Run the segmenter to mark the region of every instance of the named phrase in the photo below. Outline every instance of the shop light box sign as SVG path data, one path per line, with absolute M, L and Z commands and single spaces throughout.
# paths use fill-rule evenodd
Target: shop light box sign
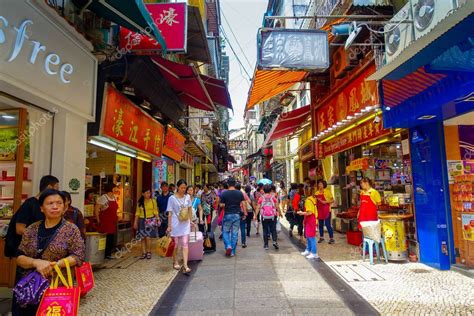
M 136 149 L 158 157 L 162 155 L 164 132 L 164 127 L 150 116 L 136 106 L 125 96 L 110 85 L 106 85 L 105 94 L 102 108 L 101 125 L 101 135 L 107 136 Z
M 259 30 L 258 49 L 258 69 L 265 69 L 319 70 L 324 70 L 329 68 L 329 49 L 327 32 L 318 30 L 282 29 L 270 29 L 264 28 Z

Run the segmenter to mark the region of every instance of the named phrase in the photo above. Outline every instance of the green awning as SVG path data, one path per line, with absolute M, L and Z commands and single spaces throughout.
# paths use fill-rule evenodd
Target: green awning
M 142 0 L 89 0 L 86 8 L 94 12 L 100 16 L 117 24 L 139 33 L 144 34 L 148 34 L 157 40 L 162 48 L 163 54 L 166 54 L 166 44 L 164 39 L 152 19 Z

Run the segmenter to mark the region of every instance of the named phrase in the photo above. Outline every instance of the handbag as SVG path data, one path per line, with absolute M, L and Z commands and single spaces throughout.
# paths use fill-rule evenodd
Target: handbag
M 157 240 L 157 254 L 163 257 L 171 257 L 174 251 L 175 245 L 174 241 L 170 236 L 166 235 Z
M 71 270 L 67 259 L 64 258 L 67 272 L 67 281 L 57 264 L 54 267 L 56 274 L 56 278 L 54 278 L 50 285 L 50 288 L 46 289 L 40 304 L 36 316 L 59 315 L 72 316 L 78 314 L 78 310 L 80 297 L 80 288 L 73 285 Z M 63 283 L 64 287 L 58 287 L 59 279 Z
M 281 232 L 282 228 L 281 223 L 279 219 L 277 219 L 276 226 L 276 232 L 279 233 Z
M 180 206 L 180 210 L 178 216 L 178 220 L 182 222 L 186 221 L 190 219 L 189 216 L 189 209 L 185 205 L 181 205 L 180 204 L 177 198 L 175 199 L 178 201 L 178 205 Z
M 39 304 L 44 293 L 50 285 L 50 281 L 45 278 L 37 271 L 33 271 L 22 278 L 16 285 L 13 290 L 18 304 L 23 307 L 26 307 L 26 305 L 37 305 Z
M 80 289 L 80 293 L 81 297 L 85 296 L 88 292 L 94 288 L 95 283 L 91 264 L 89 262 L 85 262 L 79 267 L 75 266 L 75 270 L 76 280 L 78 285 Z

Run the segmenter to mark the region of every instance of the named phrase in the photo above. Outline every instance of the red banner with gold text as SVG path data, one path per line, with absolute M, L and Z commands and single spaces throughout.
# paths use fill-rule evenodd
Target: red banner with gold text
M 106 85 L 106 92 L 103 104 L 101 122 L 101 135 L 107 136 L 136 149 L 161 158 L 163 145 L 164 127 L 158 122 L 151 117 L 136 106 L 126 97 L 110 85 Z
M 180 162 L 185 154 L 184 150 L 186 138 L 175 128 L 168 126 L 163 149 L 163 154 L 173 159 L 178 162 Z

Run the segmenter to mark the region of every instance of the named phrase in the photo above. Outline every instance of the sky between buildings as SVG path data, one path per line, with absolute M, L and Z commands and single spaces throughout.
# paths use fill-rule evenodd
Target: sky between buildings
M 257 41 L 256 38 L 258 29 L 261 27 L 268 0 L 220 0 L 221 8 L 221 21 L 225 34 L 245 69 L 240 65 L 236 57 L 227 42 L 225 50 L 230 59 L 230 71 L 229 88 L 234 110 L 234 114 L 230 113 L 231 118 L 230 125 L 230 129 L 240 128 L 244 126 L 243 115 L 252 76 L 255 68 L 256 60 Z M 241 52 L 244 51 L 245 55 Z

